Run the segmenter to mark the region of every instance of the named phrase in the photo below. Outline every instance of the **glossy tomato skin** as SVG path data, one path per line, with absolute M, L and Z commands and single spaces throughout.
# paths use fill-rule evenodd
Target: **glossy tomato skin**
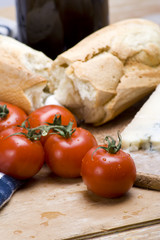
M 30 114 L 29 117 L 29 121 L 31 125 L 31 127 L 35 127 L 46 124 L 44 123 L 46 122 L 53 123 L 53 120 L 56 114 L 57 114 L 61 115 L 62 123 L 62 125 L 69 125 L 67 124 L 71 121 L 75 122 L 73 123 L 73 127 L 76 127 L 77 125 L 77 124 L 76 120 L 74 116 L 69 110 L 64 107 L 56 105 L 47 105 L 37 109 Z
M 52 123 L 53 123 L 53 120 L 56 114 L 59 115 L 61 115 L 62 125 L 68 125 L 68 124 L 71 120 L 73 123 L 73 127 L 77 127 L 77 123 L 75 118 L 74 116 L 69 110 L 62 106 L 54 105 L 47 105 L 42 107 L 38 109 L 37 109 L 30 114 L 29 117 L 30 126 L 33 128 L 41 125 L 45 125 L 47 123 L 45 122 Z M 48 136 L 44 137 L 42 135 L 41 141 L 43 145 L 46 140 L 47 140 Z
M 133 160 L 130 155 L 120 150 L 115 154 L 111 154 L 102 148 L 95 151 L 96 147 L 93 147 L 84 157 L 82 161 L 82 165 L 81 172 L 82 178 L 88 189 L 89 190 L 98 195 L 103 197 L 112 198 L 119 197 L 126 193 L 133 185 L 136 178 L 136 168 Z
M 47 140 L 44 146 L 46 156 L 45 157 L 46 162 L 52 171 L 57 175 L 61 177 L 71 178 L 80 176 L 80 172 L 82 159 L 88 150 L 94 146 L 97 146 L 97 142 L 94 136 L 88 131 L 82 128 L 76 128 L 76 130 L 72 135 L 70 138 L 65 138 L 59 135 L 51 135 Z
M 12 126 L 21 125 L 22 122 L 27 118 L 27 114 L 20 108 L 16 106 L 9 103 L 3 102 L 0 101 L 0 105 L 4 105 L 6 104 L 9 111 L 9 112 L 6 117 L 2 119 L 0 117 L 0 131 L 4 131 L 3 130 Z
M 0 132 L 0 172 L 2 172 L 8 175 L 18 179 L 26 179 L 31 177 L 35 175 L 41 168 L 44 162 L 44 151 L 42 145 L 39 141 L 32 141 L 27 138 L 23 135 L 11 136 L 10 135 L 20 132 L 26 133 L 26 130 L 22 128 L 18 127 L 12 127 Z

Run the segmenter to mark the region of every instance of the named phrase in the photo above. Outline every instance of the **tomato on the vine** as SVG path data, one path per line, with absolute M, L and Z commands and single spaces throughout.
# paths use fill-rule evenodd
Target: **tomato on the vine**
M 61 117 L 61 123 L 64 125 L 68 125 L 69 122 L 73 122 L 73 127 L 77 127 L 77 124 L 75 116 L 67 109 L 65 107 L 56 105 L 47 105 L 37 109 L 30 114 L 28 119 L 31 127 L 34 128 L 39 126 L 42 125 L 49 123 L 53 123 L 54 118 L 56 115 L 60 115 Z M 44 143 L 48 137 L 48 136 L 41 138 L 41 142 L 44 144 Z
M 75 177 L 79 177 L 80 175 L 81 165 L 82 159 L 89 149 L 93 147 L 93 146 L 97 146 L 97 142 L 95 138 L 89 131 L 82 128 L 74 128 L 71 133 L 67 137 L 65 131 L 65 136 L 60 136 L 62 135 L 56 134 L 50 135 L 45 143 L 44 147 L 45 153 L 45 160 L 48 165 L 53 172 L 54 173 L 59 176 L 62 177 L 70 178 Z
M 0 101 L 0 131 L 1 131 L 9 127 L 19 125 L 27 118 L 27 114 L 20 108 L 14 105 L 9 103 L 3 102 Z
M 8 175 L 18 179 L 26 179 L 31 177 L 35 175 L 41 168 L 44 162 L 44 151 L 41 142 L 36 140 L 32 140 L 27 137 L 26 136 L 28 132 L 27 129 L 26 129 L 19 127 L 12 127 L 4 130 L 0 132 L 0 172 L 2 172 Z M 20 135 L 16 133 L 21 133 Z
M 113 138 L 110 139 L 112 140 L 108 142 L 108 145 L 97 146 L 90 149 L 84 157 L 82 161 L 81 175 L 84 182 L 89 190 L 98 195 L 104 197 L 113 198 L 118 197 L 124 194 L 133 186 L 136 176 L 136 168 L 133 160 L 129 154 L 120 149 L 121 143 L 116 146 Z M 106 140 L 109 140 L 108 136 Z

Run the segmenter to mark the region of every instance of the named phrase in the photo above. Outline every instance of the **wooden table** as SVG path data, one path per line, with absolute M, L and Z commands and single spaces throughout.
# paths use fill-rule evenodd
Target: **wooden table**
M 47 240 L 54 239 L 54 219 L 57 219 L 55 223 L 56 228 L 55 232 L 64 230 L 59 219 L 62 219 L 64 225 L 63 214 L 58 208 L 53 212 L 49 212 L 51 202 L 55 200 L 62 201 L 59 197 L 60 193 L 58 189 L 54 189 L 58 192 L 54 195 L 48 193 L 52 190 L 51 184 L 53 180 L 49 174 L 49 177 L 49 190 L 46 190 L 47 183 L 45 179 L 39 179 L 40 175 L 48 174 L 43 172 L 38 176 L 37 175 L 38 183 L 36 183 L 36 179 L 33 183 L 27 185 L 28 190 L 23 189 L 15 193 L 11 201 L 0 213 L 0 235 L 5 237 L 4 233 L 10 231 L 10 235 L 6 236 L 6 237 L 10 236 L 10 238 L 2 238 L 7 240 L 16 239 L 16 240 L 21 239 L 25 240 L 32 239 L 45 239 Z M 136 211 L 132 209 L 132 215 L 130 215 L 129 210 L 122 209 L 123 213 L 123 219 L 131 223 L 133 217 L 137 218 L 137 223 L 132 226 L 124 227 L 110 228 L 110 230 L 105 229 L 105 226 L 101 226 L 103 231 L 95 234 L 90 224 L 90 230 L 93 234 L 88 234 L 88 233 L 71 238 L 74 239 L 90 239 L 94 237 L 94 239 L 121 240 L 126 239 L 135 240 L 133 239 L 160 240 L 160 213 L 157 213 L 157 218 L 153 221 L 147 221 L 143 224 L 138 224 L 138 217 L 141 217 L 141 211 L 146 211 L 145 209 L 147 198 L 144 197 L 144 209 L 138 210 L 138 205 Z M 109 4 L 110 12 L 110 23 L 112 23 L 126 18 L 143 17 L 155 20 L 160 23 L 160 4 L 159 0 L 110 0 Z M 131 197 L 134 193 L 143 205 L 143 196 L 151 196 L 148 200 L 152 204 L 152 195 L 153 197 L 153 204 L 155 204 L 155 208 L 152 206 L 153 211 L 156 215 L 156 203 L 159 209 L 160 200 L 159 192 L 133 188 L 130 194 Z M 37 215 L 32 212 L 32 201 L 36 204 L 37 214 L 40 209 L 42 204 L 47 198 L 46 207 L 47 211 L 40 214 L 41 218 L 40 226 L 36 229 L 32 229 L 32 225 L 29 220 L 33 216 L 33 226 L 35 228 Z M 73 201 L 73 207 L 77 196 L 71 190 L 69 186 L 59 179 L 56 179 L 56 187 L 64 188 L 64 197 L 69 198 L 69 193 Z M 13 7 L 0 9 L 0 17 L 4 17 L 15 20 L 15 8 Z M 78 195 L 86 199 L 89 198 L 85 194 L 85 188 L 82 183 L 78 180 L 75 183 L 71 180 L 71 188 L 74 184 Z M 94 205 L 102 199 L 91 196 L 90 203 L 94 209 Z M 23 212 L 19 212 L 19 203 L 23 198 Z M 14 221 L 17 215 L 17 228 L 12 227 L 12 218 Z M 47 234 L 49 231 L 53 232 L 52 238 L 43 235 L 43 233 Z M 42 195 L 41 199 L 34 199 L 37 193 Z M 30 215 L 26 213 L 25 208 L 29 206 Z M 113 208 L 114 204 L 110 202 L 106 202 Z M 23 216 L 23 222 L 22 220 L 22 216 L 19 215 L 23 213 L 27 215 Z M 26 235 L 22 230 L 22 227 L 26 231 Z M 148 215 L 153 213 L 148 210 Z M 78 209 L 75 209 L 75 212 L 79 213 Z M 76 226 L 73 217 L 73 225 Z M 77 226 L 77 232 L 80 227 L 81 226 Z M 12 203 L 15 208 L 12 210 Z M 96 228 L 96 221 L 93 226 Z M 127 203 L 128 199 L 123 199 Z M 50 195 L 46 196 L 45 197 L 45 193 Z M 120 204 L 121 200 L 116 203 Z M 105 204 L 105 200 L 101 200 Z M 15 226 L 15 222 L 13 222 L 13 226 Z M 68 190 L 64 187 L 68 187 Z M 85 208 L 88 205 L 84 205 Z M 102 211 L 101 207 L 99 211 Z M 111 212 L 107 213 L 111 215 Z M 65 239 L 60 237 L 59 239 Z M 136 207 L 136 200 L 135 205 Z M 98 222 L 98 215 L 97 220 Z M 116 222 L 116 215 L 115 220 Z

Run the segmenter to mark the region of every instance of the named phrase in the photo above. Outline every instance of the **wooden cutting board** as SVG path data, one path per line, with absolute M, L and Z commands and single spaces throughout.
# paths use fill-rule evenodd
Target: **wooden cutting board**
M 126 231 L 126 229 L 135 229 L 144 226 L 149 226 L 160 223 L 160 191 L 151 190 L 133 187 L 125 196 L 117 199 L 107 199 L 99 197 L 87 191 L 86 187 L 80 178 L 74 179 L 67 179 L 59 178 L 50 173 L 48 168 L 45 165 L 42 170 L 21 189 L 14 194 L 10 201 L 0 212 L 0 239 L 15 240 L 28 240 L 35 239 L 39 240 L 82 239 L 90 239 L 93 237 L 105 236 L 112 233 Z M 85 126 L 93 132 L 99 143 L 102 143 L 105 136 L 109 134 L 115 137 L 118 130 L 122 130 L 125 126 L 132 118 L 137 110 L 137 105 L 118 117 L 113 121 L 97 128 Z M 146 159 L 143 166 L 143 164 L 138 165 L 139 159 L 136 160 L 138 171 L 145 177 L 147 173 L 151 177 L 159 177 L 159 173 L 155 174 L 154 170 L 159 169 L 159 165 L 154 166 L 154 159 L 152 159 L 153 164 L 149 168 L 149 173 L 146 166 Z
M 0 211 L 0 239 L 15 240 L 29 240 L 34 239 L 39 240 L 86 239 L 90 239 L 95 236 L 99 237 L 113 233 L 125 231 L 127 229 L 136 229 L 137 227 L 148 226 L 155 224 L 160 223 L 160 194 L 158 191 L 148 190 L 133 187 L 125 196 L 117 199 L 107 199 L 99 197 L 86 190 L 86 186 L 82 182 L 80 178 L 76 179 L 64 179 L 53 176 L 48 170 L 48 168 L 43 168 L 40 173 L 20 190 L 16 192 L 8 204 Z

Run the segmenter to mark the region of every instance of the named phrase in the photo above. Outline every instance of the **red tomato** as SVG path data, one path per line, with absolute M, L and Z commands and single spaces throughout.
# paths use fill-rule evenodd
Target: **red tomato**
M 85 156 L 82 161 L 82 165 L 81 172 L 82 178 L 88 189 L 99 196 L 111 198 L 118 197 L 122 195 L 128 191 L 132 186 L 135 180 L 136 176 L 136 170 L 134 162 L 130 155 L 126 153 L 121 150 L 114 154 L 108 153 L 105 149 L 100 148 L 95 151 L 97 147 L 93 147 Z M 102 145 L 106 147 L 106 145 Z
M 47 105 L 33 111 L 29 116 L 29 121 L 31 125 L 31 127 L 36 127 L 42 125 L 44 125 L 46 122 L 53 123 L 53 120 L 56 114 L 61 115 L 62 125 L 69 125 L 67 124 L 71 121 L 75 122 L 73 123 L 73 127 L 76 127 L 77 125 L 76 120 L 74 116 L 69 110 L 64 107 L 56 105 Z
M 39 141 L 32 141 L 25 136 L 21 135 L 17 135 L 11 136 L 10 135 L 20 132 L 26 133 L 27 131 L 26 129 L 18 127 L 12 127 L 0 132 L 0 172 L 2 172 L 8 175 L 18 179 L 25 179 L 29 178 L 33 176 L 39 171 L 42 166 L 44 162 L 44 151 L 42 145 Z
M 0 102 L 0 131 L 1 131 L 7 128 L 12 126 L 21 125 L 22 122 L 27 118 L 27 114 L 20 108 L 14 105 L 4 102 Z M 7 107 L 7 109 L 4 109 L 4 105 L 8 106 Z M 8 108 L 8 112 L 7 110 Z M 4 118 L 3 116 L 4 114 Z
M 62 177 L 78 177 L 80 176 L 80 172 L 82 159 L 88 150 L 94 146 L 98 146 L 96 140 L 92 134 L 88 131 L 84 129 L 80 128 L 76 128 L 76 131 L 73 133 L 71 137 L 67 138 L 65 138 L 57 134 L 53 135 L 50 135 L 44 146 L 46 157 L 45 159 L 48 165 L 55 174 Z
M 64 107 L 56 105 L 46 105 L 48 106 L 44 106 L 34 111 L 29 115 L 29 119 L 30 125 L 32 128 L 37 127 L 41 125 L 45 125 L 47 121 L 49 123 L 53 123 L 53 122 L 55 115 L 61 115 L 61 124 L 64 125 L 68 125 L 68 124 L 71 120 L 73 123 L 73 127 L 76 127 L 77 125 L 77 124 L 76 120 L 74 116 L 69 110 Z M 43 143 L 45 142 L 48 137 L 49 136 L 43 137 L 42 135 L 41 142 Z

